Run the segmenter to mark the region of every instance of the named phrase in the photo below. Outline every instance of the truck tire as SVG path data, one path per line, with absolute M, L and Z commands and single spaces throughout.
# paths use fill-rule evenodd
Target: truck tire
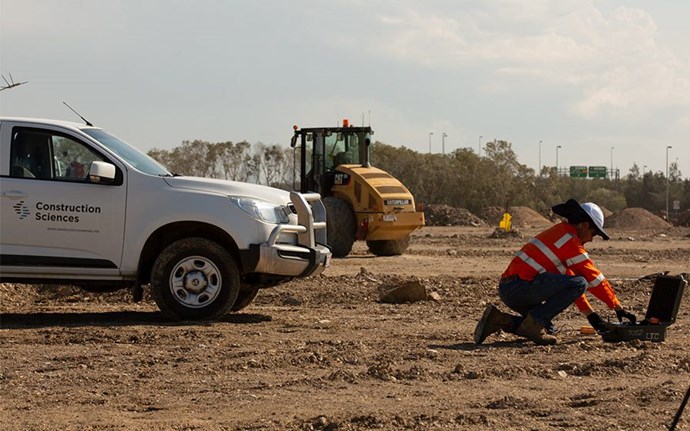
M 257 295 L 259 290 L 258 288 L 247 288 L 243 290 L 240 290 L 237 298 L 231 309 L 232 312 L 237 312 L 245 308 L 250 305 Z
M 332 196 L 323 198 L 323 202 L 326 209 L 327 235 L 327 241 L 328 245 L 331 249 L 333 257 L 345 257 L 350 253 L 355 239 L 356 229 L 356 223 L 353 211 L 349 204 L 345 200 Z
M 236 301 L 239 291 L 240 281 L 239 270 L 231 254 L 217 243 L 204 238 L 185 238 L 172 243 L 162 251 L 154 263 L 151 274 L 152 296 L 165 317 L 176 320 L 189 320 L 216 319 L 227 313 Z
M 374 240 L 366 241 L 366 243 L 372 253 L 378 256 L 394 256 L 401 255 L 405 252 L 409 245 L 410 238 L 408 234 L 405 238 L 397 240 Z

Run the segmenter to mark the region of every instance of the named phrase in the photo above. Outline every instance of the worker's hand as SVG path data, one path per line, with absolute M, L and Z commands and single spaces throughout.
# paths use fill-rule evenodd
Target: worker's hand
M 599 314 L 595 312 L 593 312 L 586 316 L 591 326 L 599 333 L 607 331 L 613 328 L 611 324 L 603 320 Z
M 635 315 L 621 308 L 615 310 L 615 312 L 619 322 L 623 322 L 624 317 L 627 321 L 628 319 L 631 324 L 635 324 L 637 319 Z

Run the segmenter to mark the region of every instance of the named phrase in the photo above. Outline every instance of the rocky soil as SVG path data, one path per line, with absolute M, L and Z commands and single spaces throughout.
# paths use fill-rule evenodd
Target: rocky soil
M 573 307 L 557 318 L 559 345 L 544 348 L 505 334 L 491 336 L 483 346 L 472 343 L 472 329 L 487 302 L 499 303 L 494 286 L 512 255 L 535 231 L 521 228 L 519 236 L 490 238 L 494 227 L 427 227 L 415 233 L 407 255 L 382 259 L 367 253 L 365 244 L 357 242 L 352 256 L 336 260 L 322 276 L 289 283 L 261 292 L 252 305 L 217 322 L 172 322 L 162 320 L 150 298 L 135 304 L 126 292 L 92 294 L 72 287 L 1 285 L 0 294 L 0 430 L 233 430 L 368 430 L 379 429 L 562 430 L 594 430 L 667 429 L 690 383 L 690 293 L 685 292 L 675 324 L 668 328 L 665 342 L 605 342 L 595 335 L 580 335 L 579 328 L 587 322 Z M 637 279 L 648 274 L 690 272 L 690 230 L 684 227 L 650 231 L 610 230 L 611 242 L 596 240 L 589 248 L 590 254 L 614 285 L 624 306 L 643 317 L 653 281 Z M 380 287 L 411 282 L 426 288 L 428 300 L 399 304 L 379 301 Z M 687 409 L 676 429 L 690 431 L 690 413 Z M 615 316 L 594 298 L 591 302 L 607 319 Z

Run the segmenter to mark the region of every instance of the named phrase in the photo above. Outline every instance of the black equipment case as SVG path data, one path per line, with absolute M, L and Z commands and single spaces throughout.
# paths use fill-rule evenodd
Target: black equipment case
M 628 341 L 637 339 L 647 341 L 660 342 L 665 340 L 666 328 L 675 322 L 683 294 L 688 282 L 681 276 L 658 275 L 655 281 L 644 321 L 634 323 L 626 322 L 613 325 L 613 329 L 601 333 L 603 340 L 609 342 Z

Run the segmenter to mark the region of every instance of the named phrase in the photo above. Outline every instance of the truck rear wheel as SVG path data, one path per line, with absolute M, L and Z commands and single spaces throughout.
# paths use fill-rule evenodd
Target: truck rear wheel
M 213 241 L 203 238 L 186 238 L 172 243 L 162 251 L 154 263 L 151 274 L 152 296 L 163 314 L 167 317 L 176 320 L 216 319 L 227 313 L 236 301 L 240 287 L 239 271 L 233 258 L 228 251 Z
M 349 204 L 345 200 L 332 196 L 323 198 L 323 202 L 326 209 L 327 221 L 327 243 L 331 249 L 333 257 L 345 257 L 350 253 L 355 239 L 356 229 L 356 223 L 353 211 Z
M 397 240 L 374 240 L 366 241 L 366 243 L 372 253 L 378 256 L 394 256 L 403 254 L 409 246 L 410 237 L 409 235 L 404 238 Z

